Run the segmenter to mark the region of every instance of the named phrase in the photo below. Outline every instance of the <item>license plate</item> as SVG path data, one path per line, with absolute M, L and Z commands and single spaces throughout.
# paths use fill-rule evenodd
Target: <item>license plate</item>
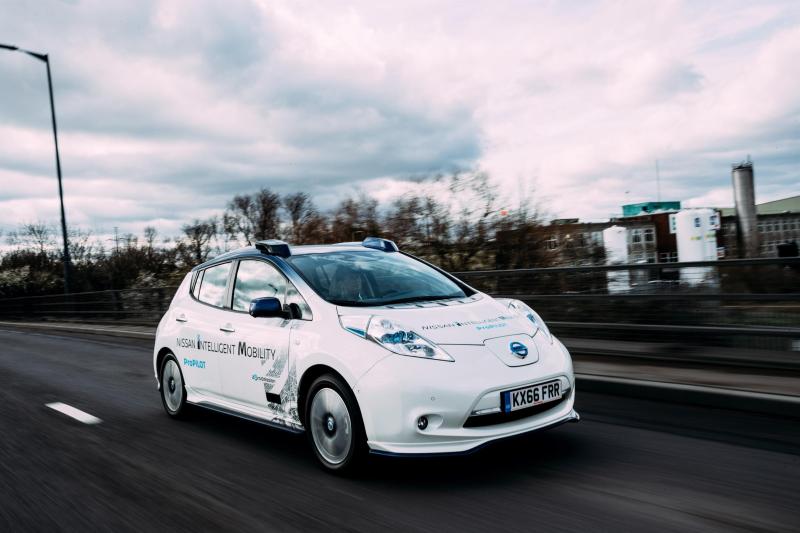
M 561 382 L 557 380 L 509 391 L 503 391 L 501 394 L 501 403 L 503 407 L 503 412 L 511 412 L 520 409 L 558 400 L 562 397 Z

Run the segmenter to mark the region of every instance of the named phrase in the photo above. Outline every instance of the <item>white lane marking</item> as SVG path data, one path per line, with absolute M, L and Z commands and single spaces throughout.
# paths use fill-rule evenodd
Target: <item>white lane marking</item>
M 77 420 L 85 424 L 98 424 L 102 420 L 94 416 L 69 405 L 59 402 L 45 404 L 50 408 Z

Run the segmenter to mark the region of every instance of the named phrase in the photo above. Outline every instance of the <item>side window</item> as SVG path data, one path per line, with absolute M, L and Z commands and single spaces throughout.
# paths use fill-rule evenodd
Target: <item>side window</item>
M 293 303 L 298 305 L 301 313 L 301 318 L 304 320 L 312 320 L 313 316 L 310 307 L 302 296 L 292 283 L 289 283 L 287 289 L 286 304 L 287 306 Z
M 223 307 L 225 303 L 225 290 L 231 263 L 226 263 L 205 269 L 201 274 L 200 286 L 197 298 L 199 301 L 218 307 Z
M 284 276 L 271 265 L 263 261 L 251 260 L 240 261 L 235 281 L 233 297 L 233 310 L 240 311 L 247 311 L 252 300 L 257 298 L 270 297 L 275 297 L 285 303 L 287 288 L 287 282 Z

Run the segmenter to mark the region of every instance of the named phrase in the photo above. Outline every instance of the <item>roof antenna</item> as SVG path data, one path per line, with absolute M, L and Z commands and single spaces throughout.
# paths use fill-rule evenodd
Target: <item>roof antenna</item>
M 656 174 L 657 198 L 657 202 L 661 202 L 660 183 L 659 161 L 657 159 L 655 160 Z

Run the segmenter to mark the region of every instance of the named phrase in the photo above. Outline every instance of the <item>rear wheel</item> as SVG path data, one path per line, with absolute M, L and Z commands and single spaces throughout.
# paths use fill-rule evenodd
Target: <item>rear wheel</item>
M 311 386 L 307 397 L 305 423 L 308 437 L 316 456 L 325 469 L 339 473 L 348 473 L 354 471 L 363 460 L 367 452 L 366 440 L 363 424 L 356 401 L 349 387 L 334 375 L 325 375 L 318 378 Z
M 170 354 L 165 357 L 162 364 L 161 371 L 161 393 L 162 403 L 166 412 L 171 416 L 177 418 L 184 416 L 186 411 L 186 392 L 182 373 L 174 355 Z

